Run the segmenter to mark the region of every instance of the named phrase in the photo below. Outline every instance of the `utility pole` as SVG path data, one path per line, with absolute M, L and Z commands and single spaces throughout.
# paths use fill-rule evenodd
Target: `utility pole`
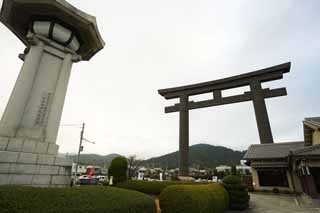
M 85 138 L 84 137 L 85 122 L 84 124 L 83 122 L 82 127 L 80 134 L 80 140 L 78 152 L 77 158 L 76 169 L 75 171 L 74 184 L 76 181 L 77 176 L 76 176 L 78 172 L 78 166 L 80 162 L 80 154 L 82 150 L 83 152 L 83 148 L 82 144 L 83 140 L 84 142 L 88 142 L 94 144 L 96 143 Z
M 83 137 L 84 133 L 85 123 L 82 124 L 82 129 L 80 135 L 80 140 L 78 152 L 77 158 L 76 169 L 75 176 L 75 180 L 73 181 L 76 181 L 77 174 L 78 172 L 78 167 L 79 163 L 80 159 L 79 161 L 80 156 L 80 152 L 83 151 L 82 140 L 83 142 Z

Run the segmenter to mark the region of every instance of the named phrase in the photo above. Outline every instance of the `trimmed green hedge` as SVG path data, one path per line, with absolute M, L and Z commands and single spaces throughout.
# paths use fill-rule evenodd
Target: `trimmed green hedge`
M 228 192 L 229 194 L 230 201 L 229 208 L 232 210 L 243 210 L 249 207 L 249 202 L 250 196 L 249 196 L 247 187 L 242 181 L 240 177 L 231 175 L 223 178 L 223 185 Z
M 97 213 L 101 212 L 116 213 L 149 213 L 156 212 L 155 202 L 152 197 L 138 192 L 110 187 L 102 187 L 92 186 L 68 188 L 39 188 L 15 186 L 2 186 L 0 189 L 0 211 L 13 213 L 16 212 L 53 212 L 60 213 L 93 212 Z
M 116 187 L 134 190 L 144 193 L 152 195 L 159 195 L 167 186 L 174 185 L 201 185 L 205 183 L 188 182 L 180 181 L 150 181 L 134 180 L 130 180 L 125 182 L 119 183 L 116 186 Z
M 159 198 L 161 211 L 163 213 L 222 213 L 228 208 L 229 202 L 228 194 L 222 185 L 217 183 L 202 185 L 174 185 L 166 187 L 161 193 Z

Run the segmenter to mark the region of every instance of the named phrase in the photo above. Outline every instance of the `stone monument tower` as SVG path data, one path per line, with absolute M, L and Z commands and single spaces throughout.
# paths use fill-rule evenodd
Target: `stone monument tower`
M 56 187 L 69 185 L 71 174 L 71 161 L 57 156 L 58 148 L 56 141 L 58 131 L 72 64 L 84 60 L 88 61 L 96 53 L 104 47 L 104 42 L 99 33 L 95 18 L 75 8 L 64 0 L 4 0 L 0 15 L 0 21 L 10 29 L 26 46 L 24 53 L 19 56 L 24 62 L 0 123 L 0 185 L 9 184 Z

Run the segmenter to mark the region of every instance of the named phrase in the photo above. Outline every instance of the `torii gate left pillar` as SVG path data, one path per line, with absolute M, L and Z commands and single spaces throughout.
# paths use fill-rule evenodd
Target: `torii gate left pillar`
M 189 118 L 188 101 L 189 97 L 186 95 L 181 95 L 180 98 L 179 120 L 179 151 L 180 149 L 179 156 L 180 154 L 179 161 L 179 167 L 180 171 L 179 171 L 181 176 L 188 176 L 188 165 L 189 151 L 188 153 L 189 145 Z

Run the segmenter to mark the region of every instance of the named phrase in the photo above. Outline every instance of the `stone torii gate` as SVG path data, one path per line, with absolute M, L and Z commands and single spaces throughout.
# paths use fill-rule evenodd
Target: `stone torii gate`
M 281 79 L 283 78 L 283 74 L 290 71 L 290 62 L 286 63 L 260 70 L 239 75 L 222 79 L 201 83 L 177 87 L 158 90 L 159 94 L 163 96 L 166 99 L 172 99 L 179 98 L 180 103 L 171 106 L 165 107 L 165 113 L 179 112 L 179 170 L 180 176 L 188 176 L 188 161 L 189 139 L 189 110 L 208 107 L 235 103 L 249 101 L 253 102 L 259 134 L 261 144 L 273 143 L 273 138 L 265 102 L 265 99 L 275 97 L 287 95 L 286 88 L 271 89 L 267 88 L 263 89 L 261 84 L 265 82 Z M 251 90 L 242 94 L 225 97 L 222 97 L 222 91 L 235 88 L 249 86 Z M 189 97 L 195 95 L 203 94 L 206 93 L 213 93 L 213 99 L 196 102 L 189 101 Z

